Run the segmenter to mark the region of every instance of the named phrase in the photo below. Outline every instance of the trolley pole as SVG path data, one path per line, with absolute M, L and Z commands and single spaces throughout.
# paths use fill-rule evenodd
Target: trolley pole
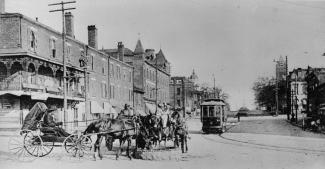
M 63 104 L 64 112 L 63 110 L 64 116 L 64 128 L 66 128 L 67 116 L 67 93 L 66 89 L 67 89 L 66 83 L 67 81 L 66 70 L 66 66 L 65 49 L 65 42 L 66 38 L 65 27 L 65 19 L 64 15 L 65 11 L 76 9 L 77 8 L 64 8 L 64 5 L 67 4 L 76 3 L 76 1 L 70 1 L 66 2 L 62 1 L 58 3 L 49 4 L 48 6 L 52 6 L 61 5 L 61 9 L 51 10 L 48 12 L 61 12 L 62 14 L 62 37 L 63 41 L 62 46 L 63 66 L 63 91 L 64 99 Z

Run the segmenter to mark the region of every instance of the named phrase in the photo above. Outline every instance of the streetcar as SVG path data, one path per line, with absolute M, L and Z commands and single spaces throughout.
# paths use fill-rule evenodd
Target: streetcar
M 227 117 L 225 107 L 225 101 L 221 99 L 217 99 L 213 98 L 215 99 L 208 99 L 201 103 L 200 108 L 201 110 L 200 117 L 202 124 L 202 131 L 205 133 L 210 133 L 215 132 L 222 133 L 226 131 L 226 125 Z

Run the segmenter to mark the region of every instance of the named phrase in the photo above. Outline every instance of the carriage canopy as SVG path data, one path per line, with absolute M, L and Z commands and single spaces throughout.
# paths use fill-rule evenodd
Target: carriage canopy
M 42 118 L 44 114 L 47 110 L 48 109 L 46 105 L 45 104 L 41 102 L 37 102 L 32 108 L 25 118 L 22 126 L 22 130 L 36 130 L 37 128 L 37 124 Z

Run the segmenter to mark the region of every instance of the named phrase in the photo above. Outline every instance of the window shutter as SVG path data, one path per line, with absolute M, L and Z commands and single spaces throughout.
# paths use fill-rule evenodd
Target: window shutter
M 27 28 L 27 45 L 29 50 L 31 47 L 31 43 L 30 40 L 31 42 L 30 35 L 30 30 L 31 29 Z
M 49 40 L 49 49 L 50 57 L 53 57 L 52 53 L 52 49 L 51 38 Z
M 36 50 L 38 46 L 38 40 L 36 32 L 34 32 L 35 40 L 35 45 L 34 49 Z

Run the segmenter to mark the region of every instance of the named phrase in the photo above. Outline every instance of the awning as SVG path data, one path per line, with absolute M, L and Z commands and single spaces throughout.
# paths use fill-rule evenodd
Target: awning
M 42 100 L 46 101 L 48 97 L 49 96 L 45 93 L 38 93 L 35 92 L 31 93 L 31 99 L 34 100 Z
M 114 116 L 112 117 L 117 117 L 118 115 L 118 113 L 115 108 L 111 107 L 111 111 L 110 109 L 112 115 Z
M 85 102 L 80 102 L 75 106 L 78 110 L 78 112 L 86 113 L 85 112 Z
M 117 115 L 119 112 L 121 112 L 122 108 L 121 108 L 117 106 L 112 106 L 112 107 L 115 111 Z
M 0 91 L 0 95 L 11 94 L 11 95 L 20 96 L 24 94 L 24 92 L 22 91 Z
M 108 102 L 104 102 L 104 114 L 112 114 L 113 110 L 113 109 L 112 105 Z
M 145 103 L 146 109 L 148 111 L 145 111 L 153 114 L 156 112 L 156 105 L 148 103 Z
M 92 114 L 97 113 L 104 113 L 104 109 L 98 104 L 99 103 L 95 101 L 91 101 L 91 106 L 90 104 L 91 110 L 91 112 Z
M 60 92 L 59 88 L 47 87 L 46 86 L 46 90 L 49 92 L 53 92 L 58 93 Z

